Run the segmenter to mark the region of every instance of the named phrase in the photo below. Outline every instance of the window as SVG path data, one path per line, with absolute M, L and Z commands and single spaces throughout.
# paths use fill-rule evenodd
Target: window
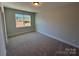
M 16 28 L 25 27 L 30 27 L 31 25 L 31 15 L 22 14 L 16 13 L 15 16 L 16 24 Z

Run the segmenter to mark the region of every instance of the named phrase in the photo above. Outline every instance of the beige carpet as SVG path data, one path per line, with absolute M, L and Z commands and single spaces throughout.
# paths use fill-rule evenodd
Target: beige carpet
M 63 55 L 61 56 L 66 55 L 79 55 L 78 51 L 79 53 L 79 49 L 73 47 L 69 45 L 63 43 L 54 39 L 48 37 L 39 33 L 35 32 L 30 32 L 32 33 L 23 34 L 18 36 L 12 37 L 8 39 L 7 48 L 7 55 L 10 56 L 50 56 Z

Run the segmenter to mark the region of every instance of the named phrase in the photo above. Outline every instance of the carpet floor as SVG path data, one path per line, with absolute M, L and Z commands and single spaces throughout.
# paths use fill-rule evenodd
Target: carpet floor
M 76 56 L 77 55 L 78 57 L 79 53 L 79 49 L 64 43 L 59 41 L 46 36 L 37 32 L 30 32 L 32 33 L 28 33 L 20 35 L 13 37 L 8 38 L 7 49 L 7 56 Z

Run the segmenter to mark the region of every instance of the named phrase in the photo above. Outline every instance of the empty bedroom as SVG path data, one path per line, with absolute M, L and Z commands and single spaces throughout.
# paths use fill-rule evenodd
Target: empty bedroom
M 0 2 L 0 37 L 1 35 L 0 42 L 0 55 L 9 56 L 79 56 L 79 3 L 77 2 Z

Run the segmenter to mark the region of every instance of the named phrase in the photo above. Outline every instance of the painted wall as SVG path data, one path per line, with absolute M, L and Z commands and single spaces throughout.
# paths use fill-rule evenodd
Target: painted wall
M 3 29 L 3 25 L 2 22 L 3 24 L 2 19 L 3 21 L 1 9 L 0 7 L 0 56 L 5 56 L 6 54 L 6 50 L 5 43 L 5 39 L 4 35 L 5 37 Z
M 16 10 L 16 9 L 5 8 L 5 13 L 6 23 L 8 36 L 13 35 L 17 34 L 15 33 L 27 32 L 31 31 L 35 31 L 35 13 L 33 13 L 25 11 Z M 32 22 L 32 26 L 30 27 L 17 28 L 16 27 L 15 12 L 16 13 L 22 13 L 31 15 Z
M 37 31 L 49 36 L 57 39 L 67 43 L 75 46 L 79 48 L 79 4 L 70 4 L 72 5 L 68 5 L 59 7 L 52 8 L 51 6 L 51 9 L 44 10 L 38 13 L 37 12 L 36 19 L 36 27 Z

